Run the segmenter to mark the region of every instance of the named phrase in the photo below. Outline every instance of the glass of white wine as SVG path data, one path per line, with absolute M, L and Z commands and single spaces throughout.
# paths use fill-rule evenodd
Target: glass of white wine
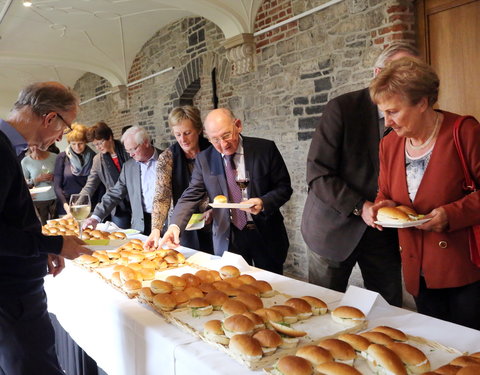
M 69 207 L 70 205 L 70 212 L 77 222 L 79 227 L 79 238 L 82 239 L 82 221 L 88 217 L 91 211 L 91 207 L 90 198 L 88 194 L 72 194 L 70 198 Z

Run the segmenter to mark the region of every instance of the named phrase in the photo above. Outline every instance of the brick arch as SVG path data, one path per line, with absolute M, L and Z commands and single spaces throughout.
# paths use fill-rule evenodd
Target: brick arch
M 196 58 L 188 63 L 183 69 L 178 76 L 175 82 L 174 87 L 174 91 L 171 96 L 173 108 L 177 106 L 182 105 L 185 99 L 192 99 L 195 94 L 200 88 L 200 82 L 201 74 L 203 66 L 203 58 Z

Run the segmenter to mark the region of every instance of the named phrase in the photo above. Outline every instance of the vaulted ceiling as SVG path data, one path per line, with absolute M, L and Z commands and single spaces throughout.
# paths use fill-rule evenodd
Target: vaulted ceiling
M 24 7 L 21 0 L 0 0 L 0 115 L 5 116 L 15 99 L 20 89 L 27 84 L 36 81 L 55 80 L 71 86 L 86 72 L 92 72 L 105 78 L 114 86 L 127 83 L 128 74 L 132 62 L 144 43 L 158 30 L 179 18 L 191 16 L 201 16 L 215 23 L 223 32 L 226 39 L 242 33 L 251 33 L 257 11 L 263 0 L 32 0 L 32 7 Z

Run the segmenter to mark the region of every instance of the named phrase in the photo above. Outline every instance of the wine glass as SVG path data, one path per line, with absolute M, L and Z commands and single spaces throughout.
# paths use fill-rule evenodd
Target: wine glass
M 241 191 L 242 195 L 242 201 L 244 201 L 248 199 L 246 190 L 248 186 L 250 180 L 248 170 L 247 172 L 246 170 L 244 175 L 237 173 L 235 180 Z
M 69 207 L 70 205 L 70 211 L 71 215 L 75 218 L 78 224 L 79 228 L 79 238 L 82 239 L 82 221 L 88 217 L 90 213 L 91 207 L 90 198 L 88 194 L 72 194 L 70 198 Z

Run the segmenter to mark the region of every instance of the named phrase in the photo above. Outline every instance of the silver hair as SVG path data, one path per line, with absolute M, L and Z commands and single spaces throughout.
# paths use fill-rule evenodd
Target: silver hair
M 401 52 L 405 52 L 415 57 L 419 57 L 419 53 L 416 47 L 411 44 L 411 43 L 403 41 L 404 42 L 398 41 L 400 42 L 395 42 L 391 44 L 385 49 L 384 49 L 376 59 L 374 67 L 383 69 L 389 61 L 396 53 Z
M 125 133 L 123 134 L 121 138 L 121 142 L 124 143 L 127 138 L 133 137 L 137 145 L 141 144 L 147 141 L 149 143 L 151 142 L 151 138 L 150 136 L 144 127 L 138 126 L 132 126 L 131 128 L 127 129 Z

